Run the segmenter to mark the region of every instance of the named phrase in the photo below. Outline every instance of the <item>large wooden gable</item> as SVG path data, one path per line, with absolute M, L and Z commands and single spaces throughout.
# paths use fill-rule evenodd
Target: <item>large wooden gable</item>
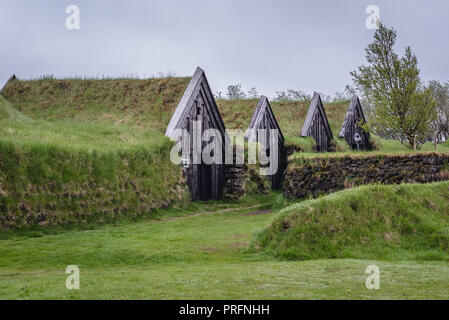
M 355 94 L 349 106 L 349 107 L 344 121 L 339 135 L 340 138 L 344 138 L 348 144 L 352 149 L 357 149 L 366 150 L 371 148 L 369 142 L 370 137 L 369 133 L 364 130 L 360 127 L 360 123 L 364 124 L 366 121 L 359 99 Z
M 333 139 L 333 135 L 323 106 L 321 98 L 319 94 L 315 92 L 310 105 L 308 111 L 302 130 L 301 135 L 303 137 L 313 137 L 316 142 L 318 152 L 327 152 L 329 148 L 331 139 Z
M 201 200 L 218 199 L 222 198 L 223 187 L 224 183 L 224 159 L 225 145 L 229 139 L 226 134 L 224 125 L 205 74 L 204 70 L 198 67 L 195 72 L 187 88 L 170 121 L 165 133 L 166 136 L 177 141 L 180 137 L 178 129 L 184 129 L 188 131 L 190 135 L 190 159 L 184 164 L 187 171 L 187 178 L 190 192 L 193 200 Z M 200 164 L 193 164 L 193 121 L 201 121 L 202 125 L 201 130 L 203 134 L 206 129 L 217 129 L 221 134 L 222 145 L 221 162 L 216 164 L 206 164 L 202 160 Z M 208 142 L 202 141 L 203 148 Z
M 214 128 L 218 129 L 222 133 L 223 137 L 227 137 L 225 131 L 225 127 L 206 77 L 204 70 L 199 67 L 198 66 L 172 117 L 167 127 L 165 134 L 168 137 L 174 140 L 178 139 L 175 129 L 181 129 L 185 127 L 186 123 L 193 119 L 188 115 L 191 115 L 193 110 L 199 107 L 204 107 L 205 111 L 207 111 L 207 116 Z

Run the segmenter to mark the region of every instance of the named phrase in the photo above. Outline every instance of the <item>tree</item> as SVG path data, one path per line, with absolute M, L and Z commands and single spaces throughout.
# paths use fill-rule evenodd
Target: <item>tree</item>
M 449 82 L 445 83 L 441 83 L 437 81 L 430 81 L 428 86 L 436 103 L 436 112 L 437 114 L 432 124 L 433 140 L 436 148 L 437 143 L 445 141 L 449 138 Z
M 247 97 L 251 99 L 256 99 L 260 97 L 260 95 L 258 93 L 256 88 L 254 87 L 250 89 L 247 94 Z
M 224 99 L 221 91 L 217 91 L 214 95 L 214 97 L 216 100 L 220 100 Z
M 246 94 L 242 91 L 241 86 L 241 84 L 238 84 L 234 85 L 229 85 L 227 88 L 227 98 L 230 100 L 235 100 L 244 99 L 246 98 Z
M 285 91 L 276 91 L 276 95 L 274 99 L 274 101 L 307 101 L 312 99 L 311 95 L 301 90 L 288 89 Z
M 400 138 L 401 142 L 405 142 L 410 148 L 417 149 L 420 143 L 425 142 L 430 126 L 436 115 L 435 103 L 430 90 L 422 86 L 419 74 L 417 56 L 412 52 L 411 47 L 407 47 L 403 57 L 399 57 L 393 50 L 397 34 L 395 30 L 389 29 L 380 23 L 374 35 L 374 40 L 366 49 L 366 58 L 369 66 L 361 65 L 358 70 L 351 72 L 355 86 L 362 94 L 364 99 L 369 101 L 373 110 L 372 116 L 368 125 L 372 130 L 382 132 L 389 132 L 389 134 Z

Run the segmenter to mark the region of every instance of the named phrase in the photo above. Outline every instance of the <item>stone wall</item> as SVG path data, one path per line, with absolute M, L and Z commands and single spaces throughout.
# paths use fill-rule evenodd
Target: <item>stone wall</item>
M 290 156 L 297 152 L 301 152 L 303 151 L 299 146 L 293 145 L 285 145 L 283 149 L 283 157 L 281 158 L 285 158 L 285 159 Z
M 225 165 L 224 178 L 224 184 L 223 195 L 224 199 L 237 199 L 245 194 L 244 184 L 244 180 L 246 175 L 247 169 L 247 165 L 243 164 L 229 164 L 231 165 Z M 235 163 L 235 156 L 234 158 L 234 163 Z
M 306 158 L 296 158 L 289 161 L 284 178 L 283 189 L 284 196 L 291 198 L 315 197 L 321 194 L 325 194 L 359 185 L 373 183 L 396 184 L 403 182 L 420 183 L 449 180 L 449 154 L 433 153 L 415 153 L 413 154 L 389 154 L 343 155 Z
M 270 190 L 270 181 L 268 176 L 260 176 L 258 166 L 254 165 L 243 164 L 241 165 L 233 164 L 225 166 L 225 178 L 223 195 L 224 199 L 233 200 L 239 199 L 241 197 L 246 194 L 269 194 Z
M 234 164 L 229 164 L 225 165 L 224 178 L 224 184 L 223 195 L 224 199 L 237 199 L 248 193 L 257 193 L 268 194 L 270 189 L 270 182 L 268 176 L 260 176 L 258 173 L 258 166 L 245 164 L 235 164 L 235 154 L 233 160 Z M 283 148 L 281 156 L 281 162 L 278 169 L 284 171 L 287 166 L 287 158 L 294 153 L 302 151 L 298 146 L 292 145 L 288 145 Z

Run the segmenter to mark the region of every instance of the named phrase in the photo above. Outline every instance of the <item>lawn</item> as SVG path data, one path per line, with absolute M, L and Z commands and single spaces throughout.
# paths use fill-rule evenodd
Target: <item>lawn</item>
M 346 259 L 299 261 L 280 261 L 262 253 L 257 253 L 247 249 L 255 234 L 266 226 L 277 213 L 266 209 L 271 206 L 272 196 L 265 200 L 256 199 L 257 205 L 250 201 L 245 203 L 229 205 L 216 203 L 204 203 L 198 208 L 199 214 L 182 217 L 173 217 L 170 209 L 154 218 L 144 219 L 136 223 L 126 223 L 104 226 L 96 230 L 82 231 L 70 231 L 35 237 L 17 234 L 7 239 L 0 240 L 0 299 L 334 299 L 449 299 L 449 266 L 447 262 L 383 261 Z M 372 264 L 378 265 L 381 271 L 381 290 L 369 290 L 365 288 L 366 267 Z M 80 290 L 67 290 L 65 268 L 74 264 L 80 268 Z

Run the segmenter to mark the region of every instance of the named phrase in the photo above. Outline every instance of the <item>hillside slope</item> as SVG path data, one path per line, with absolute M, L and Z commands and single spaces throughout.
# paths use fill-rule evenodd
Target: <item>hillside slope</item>
M 148 214 L 153 210 L 187 198 L 187 191 L 183 184 L 182 171 L 168 160 L 172 143 L 159 132 L 147 133 L 130 129 L 124 126 L 116 126 L 105 124 L 78 123 L 72 120 L 50 121 L 32 119 L 15 110 L 4 98 L 0 97 L 0 230 L 54 226 L 73 224 L 84 226 L 94 223 L 101 223 L 122 216 L 131 217 Z
M 264 231 L 258 235 L 256 245 L 269 254 L 284 259 L 300 260 L 332 258 L 397 259 L 432 260 L 444 260 L 449 258 L 449 182 L 428 184 L 409 184 L 389 186 L 376 185 L 360 187 L 346 190 L 316 199 L 295 204 L 281 211 Z
M 52 120 L 70 120 L 69 125 L 78 126 L 74 123 L 94 123 L 110 126 L 104 131 L 113 130 L 113 127 L 123 127 L 125 131 L 130 128 L 136 132 L 140 131 L 145 133 L 152 132 L 164 133 L 167 125 L 190 80 L 188 77 L 180 78 L 173 77 L 169 78 L 133 79 L 63 79 L 43 78 L 39 80 L 11 81 L 2 89 L 1 93 L 14 109 L 33 119 Z M 307 152 L 313 152 L 313 140 L 299 137 L 309 106 L 310 101 L 276 101 L 271 103 L 273 110 L 288 144 L 295 144 Z M 257 105 L 258 99 L 245 99 L 243 100 L 217 100 L 217 104 L 227 128 L 246 130 Z M 338 138 L 339 132 L 348 108 L 350 101 L 342 101 L 334 103 L 325 103 L 324 107 L 333 133 L 337 143 L 337 151 L 344 152 L 350 151 L 346 142 Z M 375 137 L 379 150 L 388 152 L 407 151 L 407 147 L 396 141 L 380 139 Z M 432 143 L 427 143 L 422 146 L 422 150 L 433 150 Z M 134 143 L 139 143 L 139 139 L 131 138 Z M 81 127 L 78 132 L 85 131 Z M 442 151 L 449 149 L 442 147 Z
M 164 132 L 172 114 L 181 98 L 190 78 L 155 78 L 146 80 L 134 79 L 89 79 L 85 80 L 79 79 L 68 79 L 64 80 L 50 79 L 23 81 L 13 81 L 7 84 L 1 91 L 1 95 L 7 99 L 14 108 L 35 119 L 56 120 L 71 120 L 89 122 L 101 122 L 116 125 L 126 124 L 145 130 Z
M 16 109 L 33 118 L 49 120 L 68 120 L 98 122 L 108 122 L 116 125 L 130 124 L 144 130 L 155 129 L 163 133 L 190 79 L 185 78 L 141 79 L 115 79 L 93 80 L 71 79 L 64 80 L 48 79 L 25 81 L 13 81 L 7 84 L 1 93 L 11 104 Z M 285 136 L 292 137 L 298 137 L 308 110 L 309 102 L 305 101 L 290 101 L 288 102 L 273 102 L 272 107 Z M 248 126 L 257 105 L 258 99 L 246 100 L 216 100 L 227 129 L 235 129 L 239 128 L 245 130 Z M 331 103 L 325 106 L 334 134 L 337 135 L 346 113 L 349 102 Z
M 299 137 L 304 121 L 306 117 L 310 102 L 308 101 L 286 101 L 282 102 L 270 102 L 271 106 L 284 135 L 289 138 Z M 258 102 L 257 98 L 249 100 L 218 100 L 217 103 L 226 124 L 232 124 L 232 128 L 239 128 L 245 130 L 249 124 Z M 328 117 L 333 134 L 337 138 L 349 105 L 349 101 L 325 104 L 325 110 Z

